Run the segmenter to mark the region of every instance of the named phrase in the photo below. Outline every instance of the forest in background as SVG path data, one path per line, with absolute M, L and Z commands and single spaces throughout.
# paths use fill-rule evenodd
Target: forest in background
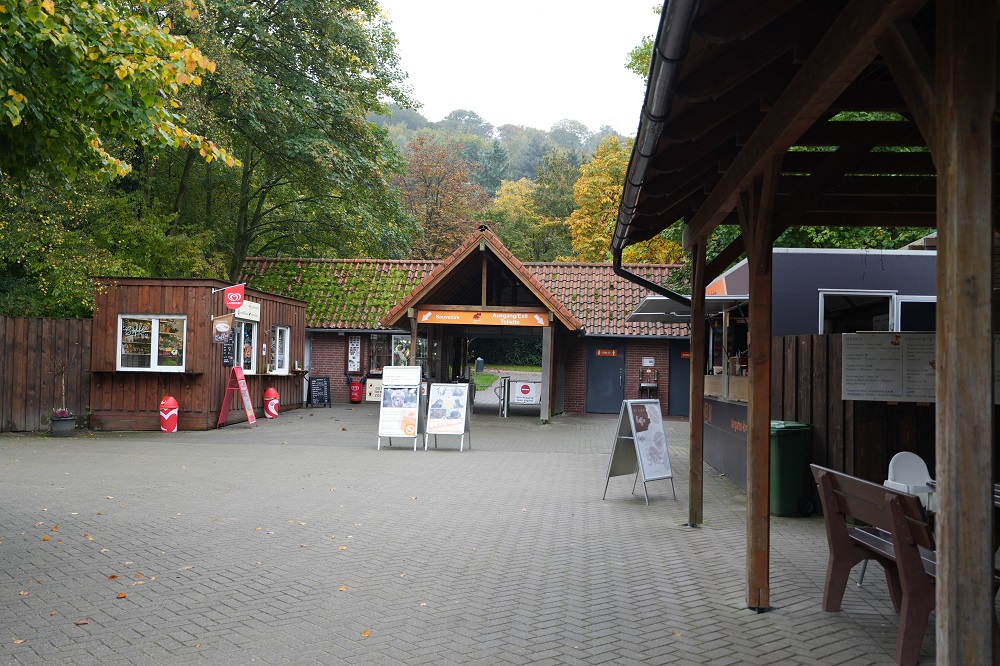
M 247 256 L 358 258 L 443 258 L 477 227 L 486 223 L 521 261 L 606 261 L 633 140 L 605 127 L 593 130 L 568 117 L 547 129 L 486 123 L 474 110 L 458 109 L 439 121 L 425 119 L 407 91 L 392 29 L 375 0 L 204 0 L 111 0 L 102 4 L 14 0 L 0 7 L 0 95 L 0 229 L 0 314 L 39 316 L 90 316 L 93 308 L 93 276 L 206 277 L 235 281 Z M 787 231 L 777 244 L 824 247 L 898 247 L 928 230 L 800 228 Z M 626 262 L 684 263 L 680 222 L 647 244 L 626 249 Z M 623 65 L 645 79 L 652 41 L 648 38 L 623 57 Z M 722 227 L 711 242 L 723 246 L 739 230 Z M 685 270 L 680 270 L 673 288 L 683 288 Z

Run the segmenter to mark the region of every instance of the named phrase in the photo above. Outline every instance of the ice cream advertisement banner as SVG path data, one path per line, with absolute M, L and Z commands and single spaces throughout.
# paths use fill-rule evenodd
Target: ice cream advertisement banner
M 468 409 L 468 384 L 432 384 L 429 390 L 428 407 L 427 434 L 451 434 L 460 435 L 465 432 L 465 425 Z

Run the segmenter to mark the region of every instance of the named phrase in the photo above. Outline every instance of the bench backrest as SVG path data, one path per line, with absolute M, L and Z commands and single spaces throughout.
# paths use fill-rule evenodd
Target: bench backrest
M 898 535 L 907 542 L 934 551 L 933 531 L 919 497 L 813 464 L 811 468 L 817 483 L 822 506 L 829 530 L 831 519 L 839 515 L 842 520 L 851 518 L 890 532 L 899 532 L 902 526 L 904 533 Z

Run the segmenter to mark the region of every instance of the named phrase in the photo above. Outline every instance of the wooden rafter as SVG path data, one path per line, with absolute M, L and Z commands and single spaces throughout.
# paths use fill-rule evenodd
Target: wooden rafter
M 888 0 L 879 4 L 863 0 L 853 0 L 841 13 L 750 139 L 684 232 L 684 246 L 688 247 L 709 234 L 734 207 L 739 191 L 754 175 L 759 175 L 770 158 L 787 150 L 828 108 L 878 53 L 874 41 L 894 22 L 912 16 L 926 0 Z

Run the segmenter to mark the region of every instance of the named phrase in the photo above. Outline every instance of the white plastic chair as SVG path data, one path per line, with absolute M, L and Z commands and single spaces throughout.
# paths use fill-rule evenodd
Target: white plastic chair
M 894 455 L 889 464 L 888 479 L 884 481 L 883 486 L 918 496 L 924 507 L 930 512 L 936 512 L 936 499 L 934 491 L 928 484 L 931 479 L 926 463 L 915 453 L 903 451 Z M 868 560 L 863 560 L 857 585 L 862 585 L 867 566 Z
M 917 495 L 926 509 L 931 512 L 936 512 L 936 500 L 934 490 L 927 484 L 931 479 L 926 463 L 916 454 L 904 451 L 894 455 L 889 464 L 888 478 L 883 485 L 890 488 Z

